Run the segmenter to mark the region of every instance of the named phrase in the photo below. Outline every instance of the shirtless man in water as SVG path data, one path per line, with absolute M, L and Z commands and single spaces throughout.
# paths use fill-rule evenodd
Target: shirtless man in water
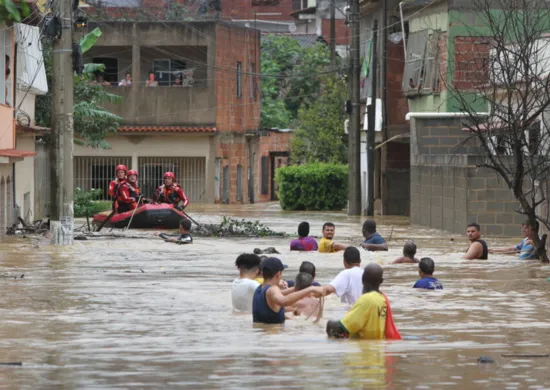
M 486 242 L 483 240 L 481 240 L 481 235 L 480 228 L 479 224 L 475 223 L 470 223 L 467 228 L 467 235 L 470 242 L 470 245 L 466 253 L 461 259 L 471 260 L 478 259 L 484 260 L 488 259 L 488 248 Z

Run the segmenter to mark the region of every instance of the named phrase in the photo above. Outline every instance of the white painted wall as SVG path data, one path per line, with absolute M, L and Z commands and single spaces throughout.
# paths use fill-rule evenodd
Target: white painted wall
M 34 157 L 27 157 L 19 162 L 15 162 L 15 174 L 16 188 L 15 197 L 16 205 L 19 206 L 20 216 L 25 219 L 32 221 L 36 219 L 34 213 Z M 21 135 L 19 134 L 16 139 L 17 150 L 31 151 L 35 151 L 35 139 L 34 135 Z M 28 203 L 25 205 L 25 194 L 28 194 Z

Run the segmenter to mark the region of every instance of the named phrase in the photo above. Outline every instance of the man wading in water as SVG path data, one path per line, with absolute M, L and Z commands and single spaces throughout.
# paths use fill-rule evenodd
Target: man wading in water
M 295 293 L 293 288 L 287 289 L 282 291 L 279 287 L 282 277 L 282 271 L 287 267 L 277 258 L 272 257 L 263 260 L 261 266 L 264 282 L 260 287 L 258 287 L 254 294 L 252 306 L 254 323 L 275 324 L 283 324 L 285 321 L 285 306 L 291 306 L 300 300 L 311 295 L 318 297 L 323 295 L 323 288 L 311 286 Z
M 356 337 L 363 339 L 402 339 L 394 325 L 389 301 L 385 295 L 378 290 L 383 281 L 383 269 L 377 264 L 372 263 L 366 266 L 362 277 L 363 289 L 363 294 L 355 303 L 342 320 L 338 321 L 332 320 L 328 321 L 326 330 L 329 337 L 343 338 Z
M 487 245 L 485 241 L 481 239 L 480 225 L 476 223 L 470 223 L 467 228 L 467 235 L 470 242 L 470 245 L 466 253 L 461 259 L 471 260 L 478 259 L 484 260 L 488 259 L 488 249 Z

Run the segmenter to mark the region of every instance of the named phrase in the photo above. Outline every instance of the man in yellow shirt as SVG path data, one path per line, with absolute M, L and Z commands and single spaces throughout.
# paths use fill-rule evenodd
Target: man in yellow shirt
M 355 303 L 342 320 L 338 321 L 330 320 L 327 324 L 327 333 L 329 337 L 344 338 L 351 337 L 365 339 L 384 339 L 386 334 L 386 326 L 387 304 L 385 296 L 378 290 L 383 281 L 383 269 L 377 264 L 372 263 L 366 266 L 362 277 L 363 287 L 363 294 Z
M 332 253 L 345 250 L 347 246 L 333 241 L 333 239 L 335 232 L 335 225 L 330 222 L 326 222 L 323 226 L 322 233 L 323 237 L 320 241 L 318 247 L 318 251 L 321 253 Z

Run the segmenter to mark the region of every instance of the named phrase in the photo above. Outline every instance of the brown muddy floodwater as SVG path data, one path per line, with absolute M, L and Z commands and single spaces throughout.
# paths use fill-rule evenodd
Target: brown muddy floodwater
M 301 320 L 288 321 L 283 328 L 253 328 L 250 315 L 233 315 L 231 307 L 231 280 L 236 276 L 235 257 L 256 247 L 276 246 L 288 268 L 286 278 L 293 278 L 303 259 L 316 263 L 319 282 L 329 282 L 342 268 L 342 254 L 289 253 L 287 239 L 230 239 L 198 238 L 192 246 L 177 246 L 153 238 L 79 241 L 72 248 L 55 248 L 40 240 L 5 237 L 0 243 L 0 340 L 1 362 L 22 361 L 23 367 L 0 367 L 0 387 L 12 389 L 81 389 L 174 388 L 207 389 L 277 388 L 334 389 L 354 388 L 377 389 L 550 389 L 550 358 L 508 358 L 501 354 L 541 354 L 550 353 L 549 294 L 550 267 L 505 256 L 493 256 L 487 261 L 461 261 L 459 252 L 465 248 L 466 240 L 446 233 L 410 228 L 403 219 L 377 218 L 382 236 L 391 237 L 389 253 L 364 254 L 363 261 L 384 263 L 385 281 L 382 287 L 392 302 L 395 320 L 404 338 L 399 342 L 327 340 L 324 330 L 326 319 L 339 319 L 347 310 L 334 295 L 326 299 L 324 318 L 318 325 Z M 319 235 L 323 221 L 334 220 L 338 240 L 359 244 L 362 219 L 348 217 L 343 214 L 281 213 L 275 204 L 243 207 L 212 207 L 202 210 L 192 206 L 190 213 L 200 222 L 215 223 L 221 214 L 260 220 L 274 229 L 294 234 L 299 221 L 310 220 L 313 234 Z M 416 239 L 420 256 L 432 256 L 436 262 L 436 275 L 446 288 L 440 292 L 415 291 L 411 287 L 417 278 L 416 265 L 387 265 L 400 254 L 405 239 Z M 495 364 L 477 364 L 478 356 L 491 356 Z M 517 241 L 487 240 L 492 245 L 520 241 L 519 226 Z

